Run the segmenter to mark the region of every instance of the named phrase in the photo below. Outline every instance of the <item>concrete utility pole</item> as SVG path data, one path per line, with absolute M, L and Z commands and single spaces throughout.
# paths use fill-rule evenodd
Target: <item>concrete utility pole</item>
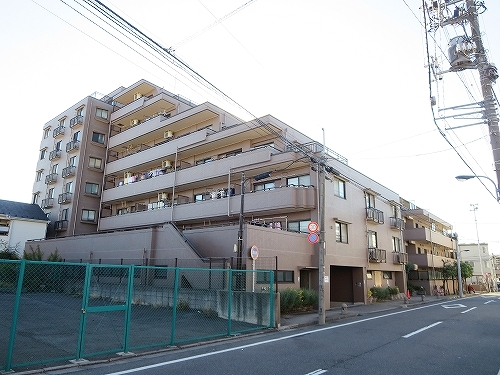
M 498 72 L 495 66 L 489 63 L 486 54 L 481 37 L 477 11 L 475 3 L 475 0 L 466 0 L 468 15 L 468 19 L 470 23 L 472 39 L 476 47 L 476 65 L 479 72 L 481 86 L 484 104 L 484 116 L 487 121 L 488 125 L 494 161 L 494 167 L 497 178 L 497 186 L 500 186 L 500 143 L 499 118 L 495 102 L 495 98 L 492 86 L 498 77 Z

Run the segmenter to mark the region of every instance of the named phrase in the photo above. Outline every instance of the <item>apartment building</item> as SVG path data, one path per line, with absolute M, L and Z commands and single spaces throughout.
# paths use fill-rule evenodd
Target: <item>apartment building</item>
M 405 221 L 404 236 L 406 251 L 408 255 L 408 262 L 416 266 L 415 269 L 409 271 L 407 283 L 425 288 L 427 294 L 434 294 L 444 286 L 446 293 L 453 293 L 457 286 L 452 280 L 448 280 L 444 281 L 442 272 L 444 264 L 455 263 L 457 246 L 456 236 L 452 231 L 452 225 L 428 211 L 415 206 L 414 204 L 401 198 L 403 216 Z
M 42 250 L 50 252 L 56 247 L 66 261 L 115 262 L 174 266 L 181 259 L 190 259 L 200 264 L 209 258 L 225 259 L 223 266 L 231 266 L 230 258 L 240 259 L 239 268 L 277 268 L 278 288 L 318 288 L 319 244 L 308 236 L 311 222 L 324 223 L 325 255 L 325 294 L 329 303 L 366 302 L 367 289 L 373 286 L 398 286 L 403 291 L 406 285 L 404 264 L 408 261 L 402 241 L 404 224 L 399 195 L 350 167 L 345 158 L 270 115 L 246 122 L 210 103 L 195 104 L 142 79 L 128 88 L 119 88 L 101 100 L 88 97 L 45 125 L 41 151 L 60 153 L 57 159 L 40 157 L 33 197 L 44 195 L 41 204 L 54 222 L 54 232 L 59 238 L 50 238 L 40 243 Z M 79 126 L 62 135 L 58 129 L 82 115 Z M 74 166 L 74 174 L 59 175 L 53 164 L 64 164 L 64 169 Z M 38 179 L 38 172 L 50 171 L 45 180 Z M 71 145 L 76 141 L 80 145 L 75 151 Z M 252 287 L 258 286 L 259 280 L 252 280 Z M 99 159 L 99 167 L 90 163 Z M 72 181 L 70 190 L 65 186 Z

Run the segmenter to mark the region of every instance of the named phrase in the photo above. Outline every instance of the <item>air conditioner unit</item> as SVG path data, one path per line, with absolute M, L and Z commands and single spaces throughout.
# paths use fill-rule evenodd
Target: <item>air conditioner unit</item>
M 168 199 L 168 194 L 163 192 L 162 193 L 158 193 L 158 201 L 163 201 Z
M 142 97 L 143 96 L 140 92 L 136 92 L 133 97 L 134 99 L 135 100 L 136 100 Z
M 172 162 L 169 160 L 165 160 L 163 161 L 162 162 L 162 168 L 166 169 L 167 168 L 171 168 L 172 166 Z
M 130 125 L 133 126 L 135 126 L 139 124 L 140 120 L 139 122 L 139 119 L 133 119 L 130 121 Z
M 168 130 L 164 132 L 164 138 L 167 139 L 172 138 L 174 134 L 173 133 L 171 130 Z

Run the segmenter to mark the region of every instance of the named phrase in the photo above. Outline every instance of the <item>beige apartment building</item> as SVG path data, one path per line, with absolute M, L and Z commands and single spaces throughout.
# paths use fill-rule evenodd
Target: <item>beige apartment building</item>
M 441 292 L 452 293 L 458 288 L 457 281 L 447 280 L 443 283 L 443 278 L 442 269 L 444 264 L 456 263 L 457 240 L 451 225 L 428 211 L 415 206 L 411 202 L 401 199 L 403 216 L 405 221 L 404 236 L 406 251 L 408 255 L 408 262 L 416 266 L 415 269 L 409 271 L 408 276 L 408 283 L 417 287 L 421 287 L 425 288 L 427 294 L 434 295 Z
M 246 122 L 209 103 L 195 104 L 142 79 L 128 88 L 121 87 L 102 99 L 88 97 L 47 123 L 44 128 L 33 198 L 46 212 L 52 223 L 46 240 L 37 242 L 46 255 L 56 248 L 66 261 L 157 265 L 166 266 L 182 265 L 235 267 L 233 261 L 241 254 L 240 266 L 247 269 L 258 268 L 277 269 L 278 288 L 318 288 L 319 246 L 309 235 L 310 222 L 324 223 L 325 257 L 325 293 L 328 307 L 339 302 L 366 302 L 367 290 L 372 286 L 398 286 L 402 292 L 406 287 L 405 264 L 407 260 L 403 238 L 404 221 L 401 201 L 398 194 L 350 167 L 345 158 L 270 115 Z M 454 248 L 436 235 L 432 243 L 445 249 Z

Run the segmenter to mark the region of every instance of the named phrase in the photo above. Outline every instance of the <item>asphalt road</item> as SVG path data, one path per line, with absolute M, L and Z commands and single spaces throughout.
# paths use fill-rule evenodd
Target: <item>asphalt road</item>
M 134 374 L 147 375 L 172 373 L 179 374 L 267 374 L 314 375 L 326 373 L 339 374 L 463 374 L 500 375 L 500 293 L 496 293 L 420 306 L 415 308 L 401 309 L 346 319 L 330 324 L 242 337 L 238 339 L 170 351 L 148 356 L 136 357 L 115 362 L 49 371 L 45 370 L 45 374 L 68 374 L 117 375 Z

